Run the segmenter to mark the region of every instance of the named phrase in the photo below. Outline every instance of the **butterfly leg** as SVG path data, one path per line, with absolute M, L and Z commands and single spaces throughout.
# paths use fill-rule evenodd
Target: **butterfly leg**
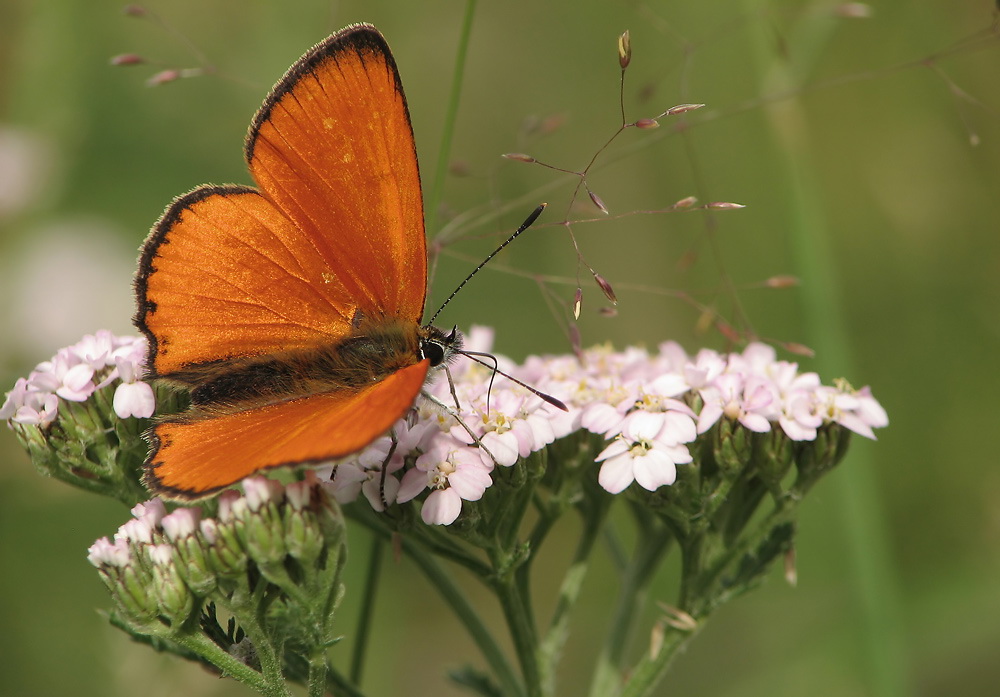
M 454 419 L 466 432 L 477 446 L 483 450 L 488 455 L 495 465 L 499 466 L 499 462 L 489 449 L 485 445 L 482 441 L 465 422 L 457 410 L 426 391 L 421 391 L 422 396 L 440 408 Z
M 380 476 L 379 493 L 384 510 L 388 510 L 389 504 L 386 499 L 385 490 L 385 486 L 388 467 L 398 445 L 398 441 L 395 433 L 395 429 L 391 429 L 389 433 L 391 444 L 389 449 L 382 463 Z

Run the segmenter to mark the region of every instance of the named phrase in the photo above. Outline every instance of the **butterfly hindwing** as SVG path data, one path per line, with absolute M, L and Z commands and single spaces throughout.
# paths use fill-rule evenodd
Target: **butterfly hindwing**
M 153 428 L 153 452 L 146 466 L 145 483 L 154 491 L 167 497 L 193 499 L 208 495 L 259 471 L 290 464 L 316 463 L 345 456 L 363 448 L 388 430 L 413 403 L 427 375 L 427 360 L 397 371 L 387 378 L 360 391 L 319 394 L 212 418 L 198 419 L 183 415 L 165 420 Z

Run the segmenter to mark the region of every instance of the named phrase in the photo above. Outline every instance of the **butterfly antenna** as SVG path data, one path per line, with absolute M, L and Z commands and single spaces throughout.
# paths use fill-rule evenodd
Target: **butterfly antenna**
M 459 350 L 458 353 L 492 370 L 494 374 L 499 374 L 505 377 L 526 389 L 549 404 L 558 408 L 564 411 L 568 411 L 567 407 L 562 401 L 531 386 L 506 373 L 498 368 L 497 358 L 491 354 L 464 350 Z M 491 365 L 480 358 L 488 358 L 492 361 Z
M 447 305 L 470 280 L 490 261 L 501 251 L 532 225 L 540 215 L 547 205 L 547 203 L 542 203 L 533 211 L 517 229 L 514 233 L 490 254 L 468 275 L 448 297 L 437 310 L 427 323 L 428 325 L 432 325 L 441 312 Z

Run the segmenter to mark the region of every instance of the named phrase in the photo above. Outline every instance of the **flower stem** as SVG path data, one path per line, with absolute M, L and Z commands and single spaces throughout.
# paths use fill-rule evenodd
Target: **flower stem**
M 514 574 L 510 573 L 498 578 L 493 586 L 498 596 L 518 658 L 528 697 L 542 697 L 540 676 L 537 633 L 533 619 L 528 611 L 526 603 Z
M 441 568 L 429 552 L 408 537 L 403 537 L 402 542 L 403 550 L 417 565 L 442 597 L 446 604 L 463 624 L 492 670 L 494 676 L 499 683 L 500 693 L 509 697 L 524 697 L 526 693 L 524 688 L 510 664 L 483 621 L 467 598 L 445 570 Z
M 649 652 L 645 652 L 642 658 L 632 671 L 627 682 L 618 697 L 645 697 L 649 695 L 659 682 L 680 650 L 692 639 L 696 632 L 683 630 L 667 625 L 664 630 L 663 640 L 654 656 Z
M 282 686 L 282 691 L 272 694 L 290 695 L 284 679 L 281 658 L 277 651 L 270 641 L 270 638 L 261 620 L 264 614 L 262 591 L 268 584 L 262 579 L 252 592 L 245 579 L 233 593 L 230 609 L 233 615 L 239 618 L 241 627 L 252 643 L 264 678 L 273 689 Z
M 790 244 L 797 263 L 797 276 L 811 280 L 802 286 L 803 314 L 809 343 L 823 349 L 817 354 L 816 366 L 824 372 L 848 373 L 850 366 L 850 343 L 840 299 L 842 293 L 837 280 L 841 275 L 830 261 L 838 257 L 831 250 L 833 240 L 820 182 L 811 159 L 809 123 L 801 101 L 789 96 L 764 111 L 784 155 L 783 170 L 775 173 L 785 181 L 780 184 L 792 209 Z M 906 646 L 899 606 L 899 582 L 889 561 L 887 524 L 878 497 L 878 484 L 872 464 L 865 455 L 854 454 L 850 471 L 837 478 L 844 521 L 842 528 L 851 550 L 852 576 L 862 615 L 856 634 L 864 649 L 856 653 L 864 659 L 870 678 L 869 693 L 883 697 L 911 694 Z M 804 83 L 814 59 L 828 43 L 835 24 L 815 18 L 794 25 L 790 38 L 800 59 L 795 63 L 805 67 L 793 73 L 788 61 L 775 60 L 770 37 L 761 32 L 756 35 L 756 56 L 764 90 L 777 94 Z M 768 11 L 769 3 L 758 0 L 744 0 L 751 12 Z
M 664 526 L 654 526 L 639 520 L 640 537 L 635 552 L 625 568 L 612 619 L 610 630 L 596 664 L 590 692 L 591 697 L 597 697 L 617 693 L 621 686 L 621 677 L 624 672 L 624 655 L 634 622 L 645 599 L 645 590 L 673 539 Z
M 373 535 L 368 557 L 369 561 L 364 587 L 362 591 L 361 606 L 355 632 L 356 638 L 351 661 L 350 678 L 356 685 L 361 683 L 365 657 L 374 608 L 374 602 L 379 579 L 383 552 L 383 543 L 380 537 Z
M 220 669 L 223 673 L 236 679 L 260 693 L 269 697 L 286 697 L 290 694 L 282 679 L 276 683 L 228 653 L 205 635 L 201 633 L 185 633 L 168 636 L 171 640 L 201 656 Z
M 326 691 L 328 666 L 327 664 L 325 647 L 314 647 L 309 656 L 309 662 L 307 692 L 308 697 L 323 697 Z
M 450 154 L 458 108 L 460 103 L 465 64 L 476 6 L 476 0 L 466 0 L 466 9 L 459 38 L 459 44 L 455 60 L 455 65 L 448 104 L 445 114 L 441 140 L 435 171 L 425 209 L 429 230 L 436 231 L 438 223 L 438 212 L 443 191 L 444 182 L 450 158 Z

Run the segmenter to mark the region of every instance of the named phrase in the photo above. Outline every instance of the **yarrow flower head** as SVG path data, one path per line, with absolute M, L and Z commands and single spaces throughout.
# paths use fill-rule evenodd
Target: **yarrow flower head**
M 338 580 L 342 565 L 343 523 L 338 509 L 329 505 L 322 490 L 300 481 L 287 488 L 261 476 L 243 480 L 244 496 L 233 490 L 209 505 L 209 511 L 218 508 L 218 517 L 209 517 L 199 507 L 178 508 L 168 514 L 162 500 L 154 499 L 134 506 L 131 518 L 110 538 L 99 538 L 88 550 L 87 559 L 96 567 L 115 600 L 122 623 L 141 635 L 170 636 L 216 604 L 233 607 L 233 597 L 245 592 L 247 575 L 263 578 L 254 586 L 261 603 L 272 602 L 266 598 L 295 586 L 300 589 L 291 596 L 304 603 L 316 602 L 322 607 L 342 592 Z M 289 622 L 306 616 L 301 607 L 268 621 Z M 210 612 L 201 618 L 202 624 L 215 618 Z M 307 630 L 315 632 L 316 626 L 310 623 Z
M 119 337 L 106 330 L 100 330 L 93 335 L 86 336 L 77 344 L 59 350 L 53 358 L 38 365 L 26 379 L 19 379 L 13 390 L 8 393 L 0 412 L 0 417 L 15 423 L 46 426 L 55 421 L 60 402 L 84 402 L 97 391 L 118 381 L 113 399 L 115 411 L 120 418 L 149 418 L 155 409 L 153 390 L 149 385 L 139 381 L 145 371 L 146 340 L 141 337 Z
M 0 413 L 27 449 L 36 467 L 44 473 L 92 491 L 108 493 L 130 504 L 146 495 L 139 481 L 139 465 L 145 456 L 146 447 L 141 435 L 156 407 L 157 398 L 151 385 L 142 381 L 147 343 L 142 337 L 120 337 L 102 330 L 85 337 L 73 346 L 61 349 L 49 360 L 41 363 L 25 378 L 19 379 L 4 400 Z M 178 397 L 161 389 L 162 406 L 175 409 Z
M 724 421 L 752 436 L 777 431 L 779 437 L 798 442 L 813 441 L 822 427 L 836 424 L 873 439 L 874 429 L 888 424 L 887 416 L 867 388 L 855 391 L 844 383 L 824 387 L 815 373 L 799 373 L 797 364 L 777 360 L 773 347 L 752 343 L 743 352 L 724 354 L 705 349 L 690 357 L 677 343 L 667 341 L 652 353 L 635 347 L 619 352 L 597 347 L 577 356 L 531 357 L 520 367 L 499 356 L 499 367 L 513 377 L 566 403 L 565 413 L 509 379 L 476 362 L 460 359 L 449 369 L 455 393 L 442 373 L 426 389 L 438 402 L 456 406 L 461 423 L 428 400 L 420 398 L 412 412 L 394 426 L 395 448 L 389 436 L 324 473 L 340 502 L 352 502 L 362 491 L 374 509 L 382 511 L 385 503 L 422 500 L 421 516 L 426 523 L 451 524 L 466 507 L 486 497 L 503 469 L 566 438 L 591 433 L 607 441 L 591 458 L 599 486 L 611 494 L 622 493 L 634 483 L 650 492 L 675 483 L 679 469 L 697 464 L 704 440 Z M 478 351 L 488 351 L 493 336 L 487 329 L 472 329 L 468 344 Z

